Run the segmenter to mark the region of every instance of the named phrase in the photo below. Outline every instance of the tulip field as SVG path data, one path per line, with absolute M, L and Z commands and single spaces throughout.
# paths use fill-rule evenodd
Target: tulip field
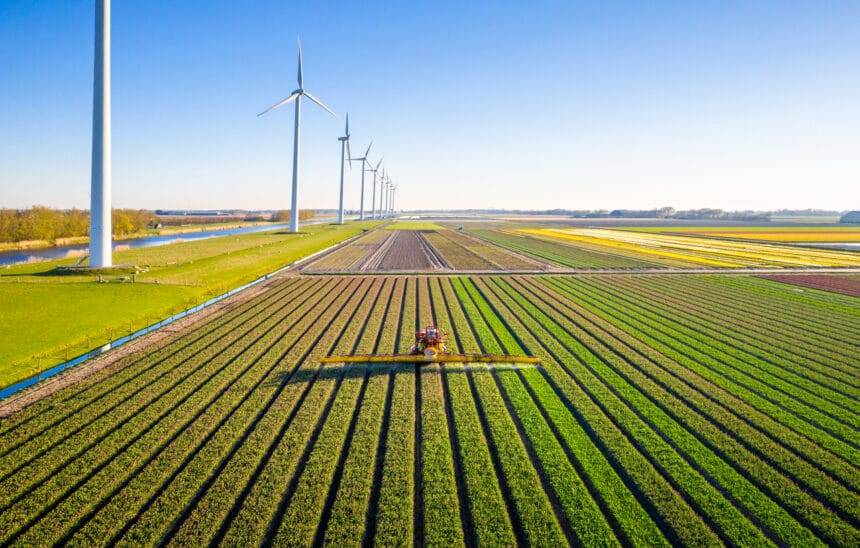
M 638 258 L 674 266 L 688 266 L 729 268 L 762 267 L 770 268 L 793 267 L 860 267 L 860 256 L 856 252 L 811 248 L 803 248 L 772 243 L 733 240 L 695 235 L 681 235 L 652 232 L 593 228 L 525 228 L 513 230 L 515 233 L 567 244 L 585 250 L 615 254 L 632 258 Z
M 607 545 L 726 545 L 859 546 L 860 538 L 860 301 L 855 297 L 748 276 L 690 275 L 370 275 L 290 275 L 274 278 L 258 293 L 191 327 L 0 420 L 0 542 L 4 545 L 232 545 Z M 416 328 L 432 323 L 448 333 L 450 351 L 537 356 L 541 364 L 417 364 L 319 363 L 325 355 L 407 352 Z M 447 262 L 479 267 L 470 254 L 483 239 L 438 231 L 423 235 Z M 357 265 L 397 237 L 375 230 L 318 261 Z M 634 256 L 608 255 L 582 247 L 581 257 L 641 264 Z M 516 245 L 525 236 L 488 235 Z M 534 255 L 503 255 L 529 265 Z M 539 254 L 565 256 L 548 245 Z M 503 260 L 493 254 L 482 257 L 489 265 Z
M 551 266 L 540 260 L 519 254 L 513 249 L 491 243 L 460 232 L 430 223 L 416 223 L 412 225 L 400 221 L 400 226 L 405 225 L 410 228 L 391 228 L 370 231 L 346 245 L 306 266 L 304 271 L 320 273 L 359 272 L 462 271 L 537 271 L 546 270 Z

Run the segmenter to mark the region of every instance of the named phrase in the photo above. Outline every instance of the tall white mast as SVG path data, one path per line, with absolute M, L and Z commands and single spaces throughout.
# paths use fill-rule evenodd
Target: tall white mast
M 338 138 L 341 142 L 341 154 L 340 177 L 339 199 L 338 224 L 344 224 L 344 173 L 345 149 L 349 150 L 349 141 L 350 135 L 349 131 L 348 112 L 346 115 L 346 124 L 344 136 Z M 351 162 L 351 150 L 348 157 Z
M 298 177 L 299 165 L 300 135 L 301 98 L 306 97 L 313 102 L 334 116 L 333 112 L 318 99 L 303 89 L 303 79 L 301 45 L 300 40 L 297 39 L 297 59 L 298 63 L 297 78 L 298 88 L 291 93 L 287 98 L 274 105 L 258 115 L 258 117 L 289 103 L 295 101 L 295 110 L 294 131 L 292 177 L 290 231 L 294 233 L 299 231 L 299 212 L 297 200 Z
M 372 170 L 373 174 L 372 206 L 371 219 L 377 219 L 376 206 L 376 197 L 377 177 L 377 173 L 378 167 Z
M 295 111 L 294 132 L 292 174 L 291 203 L 290 232 L 295 233 L 299 232 L 299 215 L 297 199 L 299 161 L 300 140 L 301 93 L 296 97 L 295 104 Z M 299 70 L 301 75 L 301 61 L 299 61 Z
M 359 158 L 353 158 L 350 156 L 350 162 L 361 162 L 361 182 L 360 205 L 360 219 L 361 221 L 365 220 L 365 206 L 364 208 L 365 200 L 365 175 L 368 155 L 373 143 L 372 140 L 367 148 L 365 154 Z
M 112 266 L 111 182 L 111 59 L 110 0 L 96 0 L 95 27 L 95 44 L 93 98 L 91 185 L 89 262 L 91 268 L 103 268 Z

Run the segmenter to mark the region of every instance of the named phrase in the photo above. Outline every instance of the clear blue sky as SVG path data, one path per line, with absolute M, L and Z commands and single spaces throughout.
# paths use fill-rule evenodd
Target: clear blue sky
M 306 87 L 341 115 L 349 110 L 356 153 L 373 138 L 375 159 L 381 154 L 401 188 L 399 207 L 601 208 L 718 207 L 729 209 L 795 207 L 860 208 L 860 2 L 468 2 L 320 2 L 188 0 L 115 0 L 113 7 L 113 97 L 114 205 L 121 207 L 213 207 L 288 208 L 293 109 L 283 109 L 258 119 L 256 114 L 295 89 L 295 38 L 302 35 Z M 41 204 L 62 207 L 88 206 L 94 0 L 0 0 L 0 205 L 17 207 Z M 301 207 L 335 207 L 342 122 L 309 105 L 304 108 Z M 358 169 L 349 173 L 347 205 L 357 206 Z

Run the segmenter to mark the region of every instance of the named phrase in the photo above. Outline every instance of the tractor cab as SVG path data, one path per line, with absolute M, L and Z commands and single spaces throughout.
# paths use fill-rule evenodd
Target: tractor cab
M 418 355 L 422 354 L 426 356 L 434 356 L 438 354 L 447 352 L 445 344 L 444 335 L 437 327 L 431 325 L 417 331 L 415 335 L 415 342 L 410 350 L 410 354 Z

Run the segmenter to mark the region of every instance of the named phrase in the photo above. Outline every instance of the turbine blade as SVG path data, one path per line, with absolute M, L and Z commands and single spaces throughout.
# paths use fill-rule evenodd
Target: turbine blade
M 365 157 L 367 157 L 371 148 L 373 141 L 371 141 L 371 142 L 367 148 L 366 152 L 364 156 Z
M 348 138 L 350 134 L 349 131 L 349 122 L 348 113 L 347 111 L 345 118 L 346 118 L 345 131 L 345 136 Z
M 336 116 L 336 114 L 319 100 L 309 93 L 303 90 L 303 95 L 304 95 L 319 106 L 331 114 L 331 115 Z
M 350 170 L 351 168 L 351 163 L 352 161 L 350 143 L 349 145 L 349 140 L 347 137 L 346 141 L 347 155 L 348 155 Z
M 263 115 L 271 111 L 281 107 L 293 101 L 299 97 L 301 93 L 294 92 L 285 99 L 275 104 L 257 115 L 258 117 Z
M 303 80 L 302 61 L 302 57 L 300 37 L 297 36 L 297 51 L 298 63 L 297 80 L 299 89 L 303 88 Z
M 374 171 L 378 170 L 380 166 L 382 161 L 382 156 L 377 163 L 376 167 Z

